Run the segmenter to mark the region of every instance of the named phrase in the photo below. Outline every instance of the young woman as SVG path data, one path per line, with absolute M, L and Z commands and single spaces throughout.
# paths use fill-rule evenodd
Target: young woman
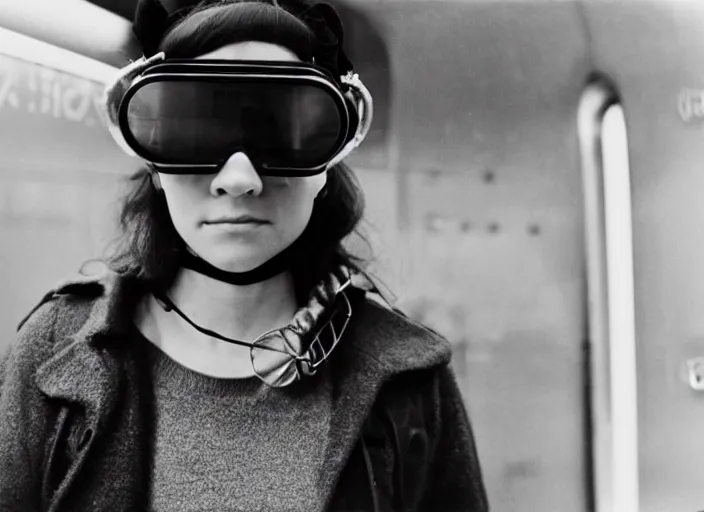
M 125 68 L 106 94 L 106 108 L 117 143 L 146 161 L 121 212 L 123 243 L 103 273 L 74 280 L 50 292 L 24 322 L 0 372 L 0 510 L 96 511 L 181 510 L 303 511 L 412 510 L 485 511 L 488 507 L 469 421 L 450 366 L 450 345 L 437 335 L 371 298 L 377 292 L 342 242 L 362 217 L 363 197 L 350 170 L 340 160 L 362 141 L 371 121 L 371 98 L 342 50 L 343 28 L 332 6 L 302 2 L 224 1 L 166 7 L 160 0 L 142 0 L 133 27 L 146 56 Z

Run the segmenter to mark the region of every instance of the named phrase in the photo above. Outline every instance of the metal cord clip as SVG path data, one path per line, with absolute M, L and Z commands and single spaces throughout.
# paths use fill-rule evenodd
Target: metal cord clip
M 357 73 L 350 71 L 346 75 L 341 77 L 341 82 L 349 86 L 349 90 L 344 94 L 356 105 L 359 122 L 355 135 L 331 161 L 326 165 L 326 171 L 341 161 L 363 142 L 369 132 L 373 118 L 373 98 Z

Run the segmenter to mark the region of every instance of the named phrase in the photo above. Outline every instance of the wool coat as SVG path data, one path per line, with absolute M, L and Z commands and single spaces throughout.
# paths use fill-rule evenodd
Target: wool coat
M 149 371 L 133 336 L 129 336 L 134 306 L 144 290 L 137 278 L 106 272 L 99 275 L 68 280 L 51 290 L 22 323 L 17 336 L 0 362 L 0 512 L 79 512 L 148 510 L 153 408 L 149 401 Z M 465 406 L 450 365 L 450 344 L 439 335 L 368 298 L 355 302 L 349 329 L 327 363 L 335 381 L 325 461 L 315 478 L 322 497 L 318 511 L 412 511 L 485 512 L 488 508 L 475 442 Z M 410 421 L 395 421 L 393 428 L 401 435 L 374 435 L 387 430 L 369 428 L 370 419 L 393 407 Z

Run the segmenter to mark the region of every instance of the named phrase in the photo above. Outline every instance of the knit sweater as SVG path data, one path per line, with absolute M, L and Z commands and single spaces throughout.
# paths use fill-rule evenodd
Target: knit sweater
M 256 377 L 241 379 L 226 379 L 210 377 L 183 367 L 142 337 L 141 341 L 149 346 L 148 354 L 151 362 L 156 410 L 155 440 L 151 497 L 151 509 L 155 512 L 181 512 L 222 510 L 256 512 L 290 512 L 311 510 L 320 499 L 314 476 L 322 466 L 326 442 L 328 438 L 331 399 L 329 379 L 318 379 L 317 386 L 299 386 L 292 389 L 269 388 Z

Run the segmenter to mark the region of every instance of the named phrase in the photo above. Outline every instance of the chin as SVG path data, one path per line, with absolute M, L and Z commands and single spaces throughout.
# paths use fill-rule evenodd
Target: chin
M 219 255 L 206 259 L 210 264 L 221 270 L 228 272 L 246 272 L 257 268 L 272 258 L 276 254 L 261 254 L 263 253 L 234 255 L 230 253 L 225 255 Z

